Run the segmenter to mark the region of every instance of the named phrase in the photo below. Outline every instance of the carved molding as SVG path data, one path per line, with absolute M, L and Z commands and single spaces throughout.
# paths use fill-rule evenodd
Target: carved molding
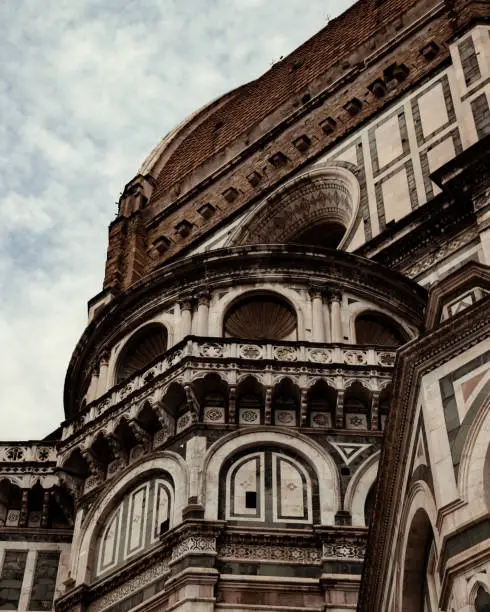
M 363 562 L 366 550 L 366 542 L 358 539 L 348 539 L 347 538 L 323 543 L 323 560 L 355 561 Z
M 163 576 L 169 572 L 169 568 L 168 559 L 163 559 L 148 568 L 139 574 L 126 580 L 125 582 L 93 602 L 89 607 L 89 612 L 99 612 L 109 606 L 113 605 L 140 590 Z
M 178 543 L 173 547 L 171 561 L 174 562 L 190 554 L 207 554 L 216 555 L 216 537 L 212 536 L 194 535 L 190 535 Z
M 252 544 L 234 543 L 231 541 L 227 541 L 217 549 L 219 558 L 225 560 L 248 561 L 275 561 L 281 563 L 289 563 L 313 565 L 320 565 L 322 558 L 321 548 L 310 546 L 270 544 Z

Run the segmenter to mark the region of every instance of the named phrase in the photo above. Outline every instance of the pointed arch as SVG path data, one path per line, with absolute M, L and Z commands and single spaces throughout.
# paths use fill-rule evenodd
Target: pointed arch
M 376 480 L 378 469 L 380 452 L 378 451 L 367 458 L 358 468 L 351 478 L 347 487 L 344 500 L 344 510 L 351 512 L 352 525 L 357 526 L 367 526 L 366 521 L 366 501 L 372 490 Z
M 474 505 L 475 515 L 480 514 L 482 510 L 482 499 L 486 507 L 486 510 L 490 512 L 490 395 L 484 400 L 474 417 L 469 428 L 461 454 L 461 462 L 458 477 L 458 486 L 462 498 L 471 505 Z M 490 389 L 490 382 L 485 387 L 488 396 Z

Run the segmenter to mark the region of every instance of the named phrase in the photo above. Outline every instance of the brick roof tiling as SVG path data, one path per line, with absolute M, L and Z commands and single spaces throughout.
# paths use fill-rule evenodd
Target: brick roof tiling
M 183 140 L 168 160 L 158 178 L 153 198 L 157 199 L 187 174 L 233 142 L 236 138 L 256 125 L 289 99 L 293 93 L 301 91 L 310 83 L 324 73 L 340 59 L 353 51 L 387 24 L 416 3 L 405 0 L 360 0 L 340 16 L 329 22 L 327 26 L 260 77 L 236 90 L 236 94 L 207 118 L 197 125 Z M 437 0 L 427 0 L 426 5 L 432 5 Z M 291 70 L 293 64 L 298 67 Z

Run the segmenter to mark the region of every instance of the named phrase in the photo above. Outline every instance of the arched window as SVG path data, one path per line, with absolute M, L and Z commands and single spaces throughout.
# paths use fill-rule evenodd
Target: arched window
M 357 317 L 355 322 L 356 340 L 357 344 L 396 347 L 400 346 L 408 341 L 405 333 L 399 325 L 389 317 L 381 313 L 366 312 L 361 314 Z
M 22 494 L 21 488 L 6 479 L 5 479 L 0 482 L 0 526 L 8 526 L 15 527 L 19 525 Z
M 185 390 L 182 385 L 175 382 L 170 384 L 170 385 L 162 401 L 164 411 L 166 412 L 171 423 L 172 429 L 173 430 L 175 426 L 175 433 L 178 433 L 191 425 L 193 421 L 193 416 L 188 404 L 188 402 Z
M 263 524 L 276 524 L 289 525 L 296 528 L 318 522 L 319 511 L 318 504 L 318 486 L 316 476 L 311 468 L 301 459 L 278 448 L 260 448 L 253 451 L 249 450 L 241 455 L 236 455 L 223 466 L 220 480 L 225 482 L 225 494 L 220 499 L 220 514 L 222 518 L 232 523 Z
M 291 426 L 295 426 L 299 424 L 299 416 L 300 394 L 298 388 L 294 385 L 290 379 L 284 379 L 275 387 L 272 399 L 273 421 L 274 425 Z
M 317 428 L 328 428 L 332 427 L 334 421 L 336 401 L 336 390 L 331 387 L 324 381 L 320 380 L 315 383 L 308 393 L 307 400 L 309 419 L 309 426 Z
M 475 612 L 490 612 L 490 595 L 481 585 L 478 589 L 475 601 Z
M 370 409 L 371 401 L 370 392 L 366 389 L 358 382 L 356 381 L 346 390 L 344 398 L 344 407 L 345 425 L 346 429 L 351 429 L 364 430 L 368 429 L 368 425 L 370 416 Z
M 214 424 L 223 423 L 227 422 L 228 402 L 228 388 L 226 383 L 216 374 L 207 374 L 204 378 L 194 382 L 194 387 L 201 409 L 201 418 L 203 422 Z
M 264 399 L 265 391 L 255 378 L 249 376 L 238 385 L 236 395 L 236 404 L 238 423 L 244 425 L 257 425 L 264 422 Z
M 224 322 L 224 336 L 253 340 L 297 340 L 297 321 L 295 312 L 286 300 L 274 294 L 261 294 L 247 296 L 233 305 L 226 315 Z
M 360 198 L 360 186 L 358 180 L 350 171 L 340 167 L 318 167 L 293 179 L 266 199 L 246 218 L 237 232 L 233 234 L 230 240 L 231 244 L 297 244 L 335 248 L 341 247 L 352 234 L 358 214 Z
M 165 326 L 157 323 L 152 323 L 135 332 L 130 338 L 124 347 L 118 360 L 116 379 L 116 383 L 118 384 L 146 367 L 166 351 L 168 338 Z
M 413 517 L 407 542 L 407 547 L 405 553 L 402 600 L 402 610 L 405 612 L 419 612 L 426 609 L 427 599 L 429 595 L 430 586 L 427 579 L 429 556 L 434 539 L 432 528 L 428 517 L 423 509 L 418 509 Z
M 172 526 L 172 516 L 174 493 L 174 486 L 171 480 L 162 476 L 156 476 L 151 479 L 141 483 L 125 495 L 103 524 L 98 536 L 96 546 L 96 561 L 94 565 L 94 577 L 97 578 L 113 570 L 149 547 L 158 540 L 160 535 Z

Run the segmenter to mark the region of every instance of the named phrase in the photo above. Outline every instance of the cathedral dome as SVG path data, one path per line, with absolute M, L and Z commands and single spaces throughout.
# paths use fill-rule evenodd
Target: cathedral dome
M 140 174 L 151 174 L 156 181 L 153 199 L 157 200 L 199 167 L 205 164 L 212 158 L 239 143 L 243 135 L 249 134 L 242 142 L 243 147 L 262 135 L 272 127 L 266 119 L 274 115 L 281 119 L 309 101 L 319 87 L 318 79 L 328 71 L 331 78 L 340 76 L 344 68 L 337 74 L 340 60 L 356 51 L 363 43 L 385 27 L 407 8 L 405 0 L 392 0 L 380 3 L 376 0 L 361 0 L 338 17 L 330 21 L 324 28 L 286 57 L 276 63 L 260 77 L 219 97 L 192 114 L 166 136 L 154 149 L 141 166 Z

